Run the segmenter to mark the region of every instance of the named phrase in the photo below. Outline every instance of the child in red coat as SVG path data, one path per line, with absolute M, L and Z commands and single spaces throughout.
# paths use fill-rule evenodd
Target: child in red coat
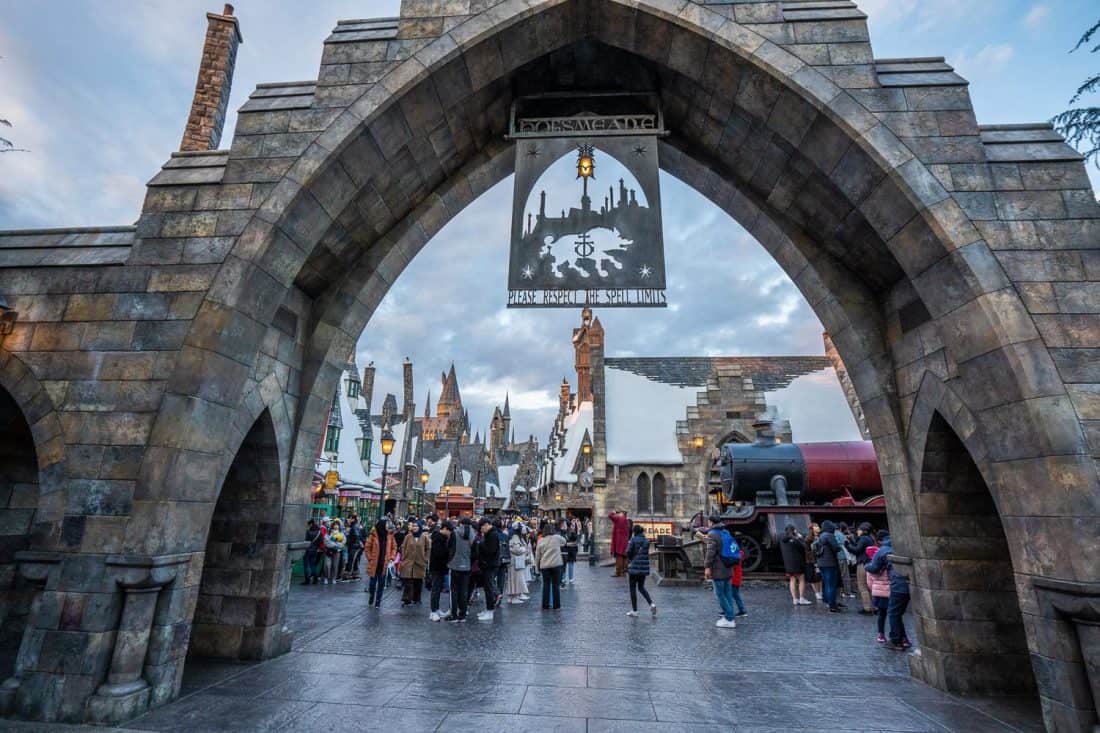
M 743 603 L 740 592 L 743 574 L 743 561 L 738 561 L 732 568 L 731 582 L 733 599 L 738 609 L 736 616 L 739 617 L 747 616 L 747 612 Z

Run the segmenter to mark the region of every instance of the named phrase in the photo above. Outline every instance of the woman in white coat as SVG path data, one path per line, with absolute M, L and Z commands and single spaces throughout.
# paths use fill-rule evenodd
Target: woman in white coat
M 520 604 L 529 598 L 528 593 L 526 574 L 528 570 L 529 545 L 523 537 L 523 525 L 517 522 L 512 525 L 512 536 L 508 544 L 510 556 L 510 566 L 508 572 L 506 592 L 509 598 L 509 604 Z

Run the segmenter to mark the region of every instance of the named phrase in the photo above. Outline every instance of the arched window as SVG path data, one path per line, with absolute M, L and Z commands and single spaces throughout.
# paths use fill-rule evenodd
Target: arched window
M 637 512 L 649 512 L 651 503 L 651 486 L 649 477 L 644 471 L 638 475 L 636 482 L 637 492 Z
M 653 513 L 667 514 L 666 481 L 662 473 L 656 473 L 652 480 L 652 491 Z

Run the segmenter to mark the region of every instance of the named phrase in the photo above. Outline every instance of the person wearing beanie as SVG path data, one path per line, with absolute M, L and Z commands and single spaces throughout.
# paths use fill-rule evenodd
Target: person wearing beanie
M 858 591 L 862 602 L 861 615 L 871 615 L 875 613 L 865 569 L 866 563 L 870 560 L 866 550 L 875 546 L 875 542 L 872 531 L 872 526 L 867 522 L 863 522 L 857 527 L 855 536 L 845 541 L 845 549 L 856 559 L 856 577 Z
M 910 589 L 908 580 L 896 570 L 889 558 L 893 551 L 890 535 L 884 530 L 879 531 L 880 544 L 877 552 L 867 565 L 866 572 L 870 574 L 877 574 L 885 570 L 889 578 L 890 592 L 887 613 L 889 624 L 889 640 L 886 647 L 903 652 L 911 646 L 903 621 L 903 616 L 910 602 Z

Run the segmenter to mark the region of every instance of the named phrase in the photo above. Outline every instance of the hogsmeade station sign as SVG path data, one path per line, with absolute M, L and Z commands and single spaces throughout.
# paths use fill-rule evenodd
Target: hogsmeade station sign
M 517 142 L 507 306 L 522 308 L 587 306 L 616 307 L 662 307 L 667 306 L 657 149 L 658 137 L 665 134 L 659 103 L 653 94 L 554 95 L 520 98 L 513 104 L 509 137 Z

